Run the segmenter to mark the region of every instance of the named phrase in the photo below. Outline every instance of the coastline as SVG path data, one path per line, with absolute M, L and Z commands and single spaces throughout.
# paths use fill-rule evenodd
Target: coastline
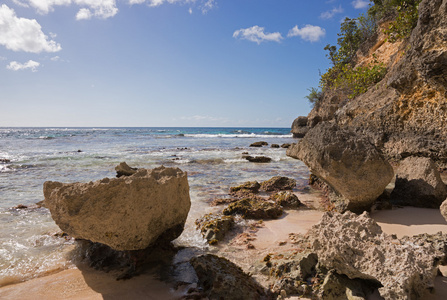
M 115 277 L 111 274 L 95 270 L 81 264 L 76 267 L 53 274 L 6 286 L 0 288 L 0 299 L 58 299 L 62 298 L 67 299 L 120 299 L 124 297 L 134 299 L 179 299 L 187 292 L 180 289 L 175 290 L 173 286 L 156 278 L 155 274 L 145 273 L 131 279 L 122 281 L 116 281 Z M 292 250 L 294 245 L 286 242 L 290 233 L 299 233 L 303 234 L 319 221 L 323 212 L 316 210 L 292 210 L 286 212 L 284 216 L 276 220 L 264 221 L 263 226 L 258 229 L 252 243 L 256 247 L 252 250 L 247 250 L 244 244 L 237 244 L 235 236 L 231 237 L 231 241 L 226 241 L 214 251 L 218 254 L 238 264 L 244 271 L 248 272 L 255 261 L 261 259 L 266 253 Z M 436 233 L 440 231 L 447 234 L 447 223 L 443 219 L 438 209 L 429 209 L 409 207 L 390 210 L 376 211 L 370 214 L 387 234 L 396 234 L 399 238 L 405 235 L 413 235 L 423 233 Z M 437 276 L 435 282 L 435 294 L 429 294 L 423 299 L 434 300 L 447 299 L 447 277 Z M 442 266 L 440 271 L 447 276 L 447 267 Z M 382 299 L 373 294 L 369 299 Z M 311 201 L 315 195 L 306 199 Z M 289 299 L 300 299 L 294 297 Z

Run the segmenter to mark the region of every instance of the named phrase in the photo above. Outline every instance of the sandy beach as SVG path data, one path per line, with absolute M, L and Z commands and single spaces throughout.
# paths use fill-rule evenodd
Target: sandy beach
M 176 291 L 172 286 L 159 280 L 152 274 L 143 274 L 126 281 L 116 281 L 113 275 L 80 265 L 76 268 L 62 271 L 58 273 L 7 286 L 0 288 L 0 299 L 7 299 L 132 299 L 179 299 L 184 291 L 180 290 Z M 315 210 L 305 210 L 301 211 L 287 211 L 285 215 L 277 220 L 265 221 L 263 226 L 256 232 L 255 238 L 252 242 L 256 249 L 247 251 L 241 247 L 239 254 L 234 252 L 234 246 L 229 258 L 243 267 L 249 263 L 250 259 L 262 257 L 262 254 L 272 251 L 284 251 L 293 248 L 292 244 L 282 244 L 281 241 L 287 241 L 290 233 L 305 233 L 313 224 L 317 223 L 323 213 Z M 391 210 L 377 211 L 371 214 L 386 233 L 395 234 L 399 237 L 424 233 L 436 233 L 440 231 L 447 233 L 447 224 L 437 209 L 426 209 L 410 207 L 392 209 Z M 424 299 L 439 300 L 447 298 L 447 277 L 438 276 L 435 282 L 435 293 L 427 295 Z M 225 256 L 227 246 L 223 246 L 220 250 L 221 254 Z M 447 270 L 444 266 L 440 268 L 443 274 L 447 276 Z M 371 299 L 381 299 L 373 295 Z

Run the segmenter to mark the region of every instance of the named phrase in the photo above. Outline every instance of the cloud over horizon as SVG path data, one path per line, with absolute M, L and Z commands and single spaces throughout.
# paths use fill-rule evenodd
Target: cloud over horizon
M 0 6 L 0 44 L 13 51 L 21 51 L 34 53 L 47 52 L 57 52 L 62 49 L 59 43 L 57 43 L 53 40 L 50 40 L 48 36 L 44 34 L 40 24 L 34 19 L 18 18 L 14 10 L 4 4 Z
M 250 41 L 255 42 L 259 45 L 261 42 L 268 41 L 280 42 L 283 38 L 281 34 L 279 32 L 269 33 L 265 33 L 265 28 L 256 25 L 249 28 L 236 30 L 233 34 L 233 37 L 237 39 L 244 39 Z
M 27 62 L 22 64 L 17 62 L 18 61 L 11 61 L 7 66 L 6 68 L 10 70 L 15 71 L 30 69 L 33 72 L 37 72 L 37 69 L 40 65 L 40 63 L 32 60 L 30 60 Z
M 316 42 L 320 40 L 320 39 L 324 37 L 326 32 L 325 29 L 318 26 L 308 24 L 301 28 L 300 29 L 297 25 L 290 30 L 289 31 L 287 35 L 287 37 L 294 37 L 298 36 L 302 38 L 303 40 L 311 42 Z

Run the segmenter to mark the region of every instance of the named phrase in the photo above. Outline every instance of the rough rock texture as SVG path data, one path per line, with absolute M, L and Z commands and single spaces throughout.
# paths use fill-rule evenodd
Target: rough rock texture
M 447 199 L 445 200 L 444 200 L 440 207 L 440 210 L 442 215 L 447 222 Z
M 293 121 L 291 128 L 291 132 L 295 138 L 303 138 L 309 129 L 307 126 L 308 122 L 308 118 L 304 116 L 300 116 Z
M 356 215 L 350 212 L 342 214 L 336 213 L 325 213 L 319 223 L 313 226 L 309 233 L 309 239 L 313 249 L 318 256 L 319 264 L 329 270 L 334 269 L 338 274 L 346 276 L 351 279 L 361 279 L 379 283 L 384 287 L 379 288 L 380 295 L 386 299 L 422 299 L 428 288 L 433 287 L 433 280 L 437 274 L 438 252 L 431 243 L 418 244 L 409 238 L 407 241 L 396 239 L 382 232 L 381 228 L 365 212 L 361 215 Z
M 68 184 L 48 181 L 44 183 L 45 206 L 50 209 L 52 217 L 60 228 L 75 238 L 84 239 L 105 244 L 117 250 L 137 250 L 146 248 L 158 239 L 161 235 L 166 234 L 166 239 L 172 240 L 181 234 L 190 208 L 189 186 L 186 173 L 177 168 L 170 168 L 160 167 L 152 170 L 140 169 L 132 176 L 112 179 L 106 178 L 95 182 L 85 183 L 72 183 Z
M 430 158 L 416 157 L 409 157 L 402 161 L 396 172 L 396 178 L 395 187 L 391 194 L 391 199 L 393 204 L 432 208 L 438 208 L 447 197 L 447 188 L 441 179 L 440 175 L 435 164 Z
M 242 269 L 237 266 L 226 259 L 210 254 L 192 258 L 190 262 L 194 269 L 199 279 L 199 286 L 201 286 L 206 296 L 210 299 L 229 299 L 240 300 L 251 299 L 255 300 L 260 299 L 264 299 L 266 296 L 264 289 L 251 277 L 243 272 Z
M 361 211 L 369 208 L 372 204 L 383 192 L 388 183 L 392 180 L 393 174 L 393 170 L 391 166 L 378 151 L 365 137 L 358 135 L 351 131 L 339 128 L 337 125 L 327 122 L 323 122 L 312 128 L 304 138 L 297 144 L 295 144 L 287 150 L 287 155 L 301 160 L 309 167 L 311 172 L 321 178 L 333 188 L 341 197 L 347 209 L 354 211 Z
M 368 135 L 372 143 L 381 148 L 387 157 L 401 159 L 410 156 L 423 156 L 428 157 L 447 165 L 447 145 L 442 137 L 447 136 L 447 0 L 423 0 L 419 6 L 419 17 L 418 22 L 408 41 L 393 44 L 385 40 L 386 36 L 380 33 L 381 27 L 375 44 L 366 51 L 366 57 L 359 57 L 358 65 L 362 64 L 365 59 L 373 60 L 373 56 L 388 67 L 388 73 L 383 80 L 363 94 L 351 100 L 344 95 L 333 91 L 326 93 L 320 105 L 316 106 L 309 115 L 309 119 L 319 117 L 323 120 L 333 120 L 343 127 L 348 127 Z
M 270 199 L 274 201 L 281 206 L 285 208 L 296 209 L 300 207 L 302 205 L 299 199 L 293 192 L 289 191 L 281 191 L 270 196 L 269 200 Z
M 267 142 L 263 141 L 258 141 L 260 142 L 255 142 L 251 144 L 250 143 L 250 147 L 258 147 L 267 146 L 268 144 Z
M 259 163 L 266 163 L 271 162 L 272 159 L 270 157 L 262 156 L 254 156 L 256 157 L 248 156 L 243 157 L 250 162 Z
M 213 245 L 216 244 L 224 238 L 227 232 L 233 228 L 235 222 L 233 216 L 225 216 L 218 214 L 208 214 L 195 221 L 196 228 L 199 229 L 203 237 L 207 240 L 209 244 Z
M 296 180 L 291 178 L 280 176 L 274 176 L 272 178 L 261 183 L 261 189 L 265 191 L 273 191 L 288 190 L 292 190 L 296 185 Z
M 276 219 L 282 215 L 283 211 L 281 207 L 278 204 L 267 201 L 260 199 L 246 198 L 233 203 L 229 204 L 229 206 L 223 210 L 223 215 L 231 215 L 240 214 L 243 218 L 248 219 Z
M 126 162 L 122 162 L 117 166 L 116 165 L 115 169 L 117 173 L 116 177 L 118 178 L 124 176 L 130 176 L 136 173 L 138 169 L 137 168 L 133 168 L 129 166 L 128 166 Z

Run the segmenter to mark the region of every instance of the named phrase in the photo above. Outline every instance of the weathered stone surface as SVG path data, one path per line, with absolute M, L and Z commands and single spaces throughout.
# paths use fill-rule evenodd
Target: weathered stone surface
M 273 191 L 288 190 L 292 190 L 296 185 L 296 180 L 291 178 L 280 176 L 274 176 L 274 177 L 261 183 L 261 189 L 265 191 Z
M 226 233 L 232 229 L 234 225 L 234 218 L 231 216 L 225 216 L 218 214 L 208 214 L 195 221 L 196 228 L 200 230 L 203 237 L 207 240 L 209 244 L 213 245 L 218 243 L 220 241 L 225 237 Z
M 319 295 L 320 299 L 329 300 L 367 300 L 367 295 L 373 291 L 372 287 L 367 285 L 367 281 L 361 280 L 353 280 L 346 277 L 346 276 L 337 274 L 334 270 L 330 270 L 324 279 L 319 291 Z
M 254 156 L 256 157 L 249 156 L 245 156 L 245 159 L 249 161 L 249 162 L 260 163 L 267 163 L 271 161 L 272 159 L 270 157 L 262 156 Z
M 440 210 L 442 215 L 447 222 L 447 199 L 445 200 L 444 200 L 440 207 Z
M 240 214 L 243 218 L 248 219 L 276 219 L 282 215 L 283 210 L 278 204 L 267 201 L 260 199 L 246 198 L 230 204 L 228 207 L 223 210 L 223 215 L 231 215 Z
M 409 157 L 402 161 L 396 172 L 396 178 L 395 187 L 391 194 L 391 199 L 393 204 L 432 208 L 438 208 L 447 197 L 447 188 L 441 179 L 439 172 L 435 164 L 430 158 L 418 157 Z
M 281 148 L 286 148 L 286 149 L 290 147 L 292 145 L 289 143 L 285 143 L 281 145 Z
M 285 208 L 293 209 L 297 209 L 298 208 L 302 205 L 299 199 L 293 192 L 289 191 L 281 191 L 270 196 L 270 199 L 274 201 L 281 206 Z
M 276 144 L 271 144 L 271 148 L 280 148 L 280 145 Z
M 339 274 L 345 275 L 351 279 L 361 279 L 379 283 L 383 286 L 379 290 L 380 295 L 386 299 L 422 299 L 428 288 L 433 287 L 433 281 L 437 274 L 438 257 L 443 255 L 430 243 L 417 243 L 410 238 L 406 240 L 399 240 L 382 232 L 381 228 L 370 218 L 366 212 L 361 215 L 356 215 L 350 212 L 342 214 L 336 213 L 325 213 L 319 223 L 313 226 L 309 233 L 309 239 L 313 249 L 318 256 L 319 265 L 329 270 L 333 269 Z
M 199 279 L 199 284 L 203 289 L 204 292 L 209 299 L 233 299 L 237 300 L 254 299 L 252 300 L 263 299 L 266 295 L 264 289 L 251 277 L 243 272 L 241 268 L 224 258 L 209 254 L 208 254 L 192 258 L 190 262 L 194 269 Z
M 68 184 L 48 181 L 44 183 L 44 189 L 45 203 L 57 225 L 64 231 L 75 238 L 84 239 L 105 244 L 117 250 L 137 250 L 146 248 L 158 239 L 161 235 L 166 234 L 166 239 L 171 241 L 181 234 L 190 208 L 189 188 L 186 173 L 179 169 L 160 167 L 152 170 L 140 169 L 132 176 L 111 179 L 107 178 L 94 182 L 86 183 L 72 183 Z
M 258 141 L 260 142 L 255 142 L 251 144 L 250 143 L 250 147 L 258 147 L 267 146 L 268 144 L 267 142 L 263 141 Z
M 136 173 L 138 169 L 137 168 L 133 168 L 129 166 L 128 166 L 126 162 L 122 162 L 117 166 L 116 165 L 115 169 L 117 173 L 116 177 L 118 178 L 124 176 L 130 176 Z
M 308 118 L 305 116 L 300 116 L 294 120 L 291 127 L 291 132 L 295 138 L 301 138 L 305 136 L 309 129 L 307 126 L 308 122 Z
M 388 183 L 392 180 L 393 174 L 393 170 L 391 166 L 378 151 L 366 138 L 358 135 L 348 130 L 339 128 L 337 125 L 325 122 L 311 129 L 305 137 L 297 144 L 295 144 L 287 150 L 287 155 L 301 160 L 309 167 L 311 172 L 321 178 L 331 186 L 346 202 L 347 209 L 354 211 L 361 211 L 369 208 L 372 204 L 383 192 Z

